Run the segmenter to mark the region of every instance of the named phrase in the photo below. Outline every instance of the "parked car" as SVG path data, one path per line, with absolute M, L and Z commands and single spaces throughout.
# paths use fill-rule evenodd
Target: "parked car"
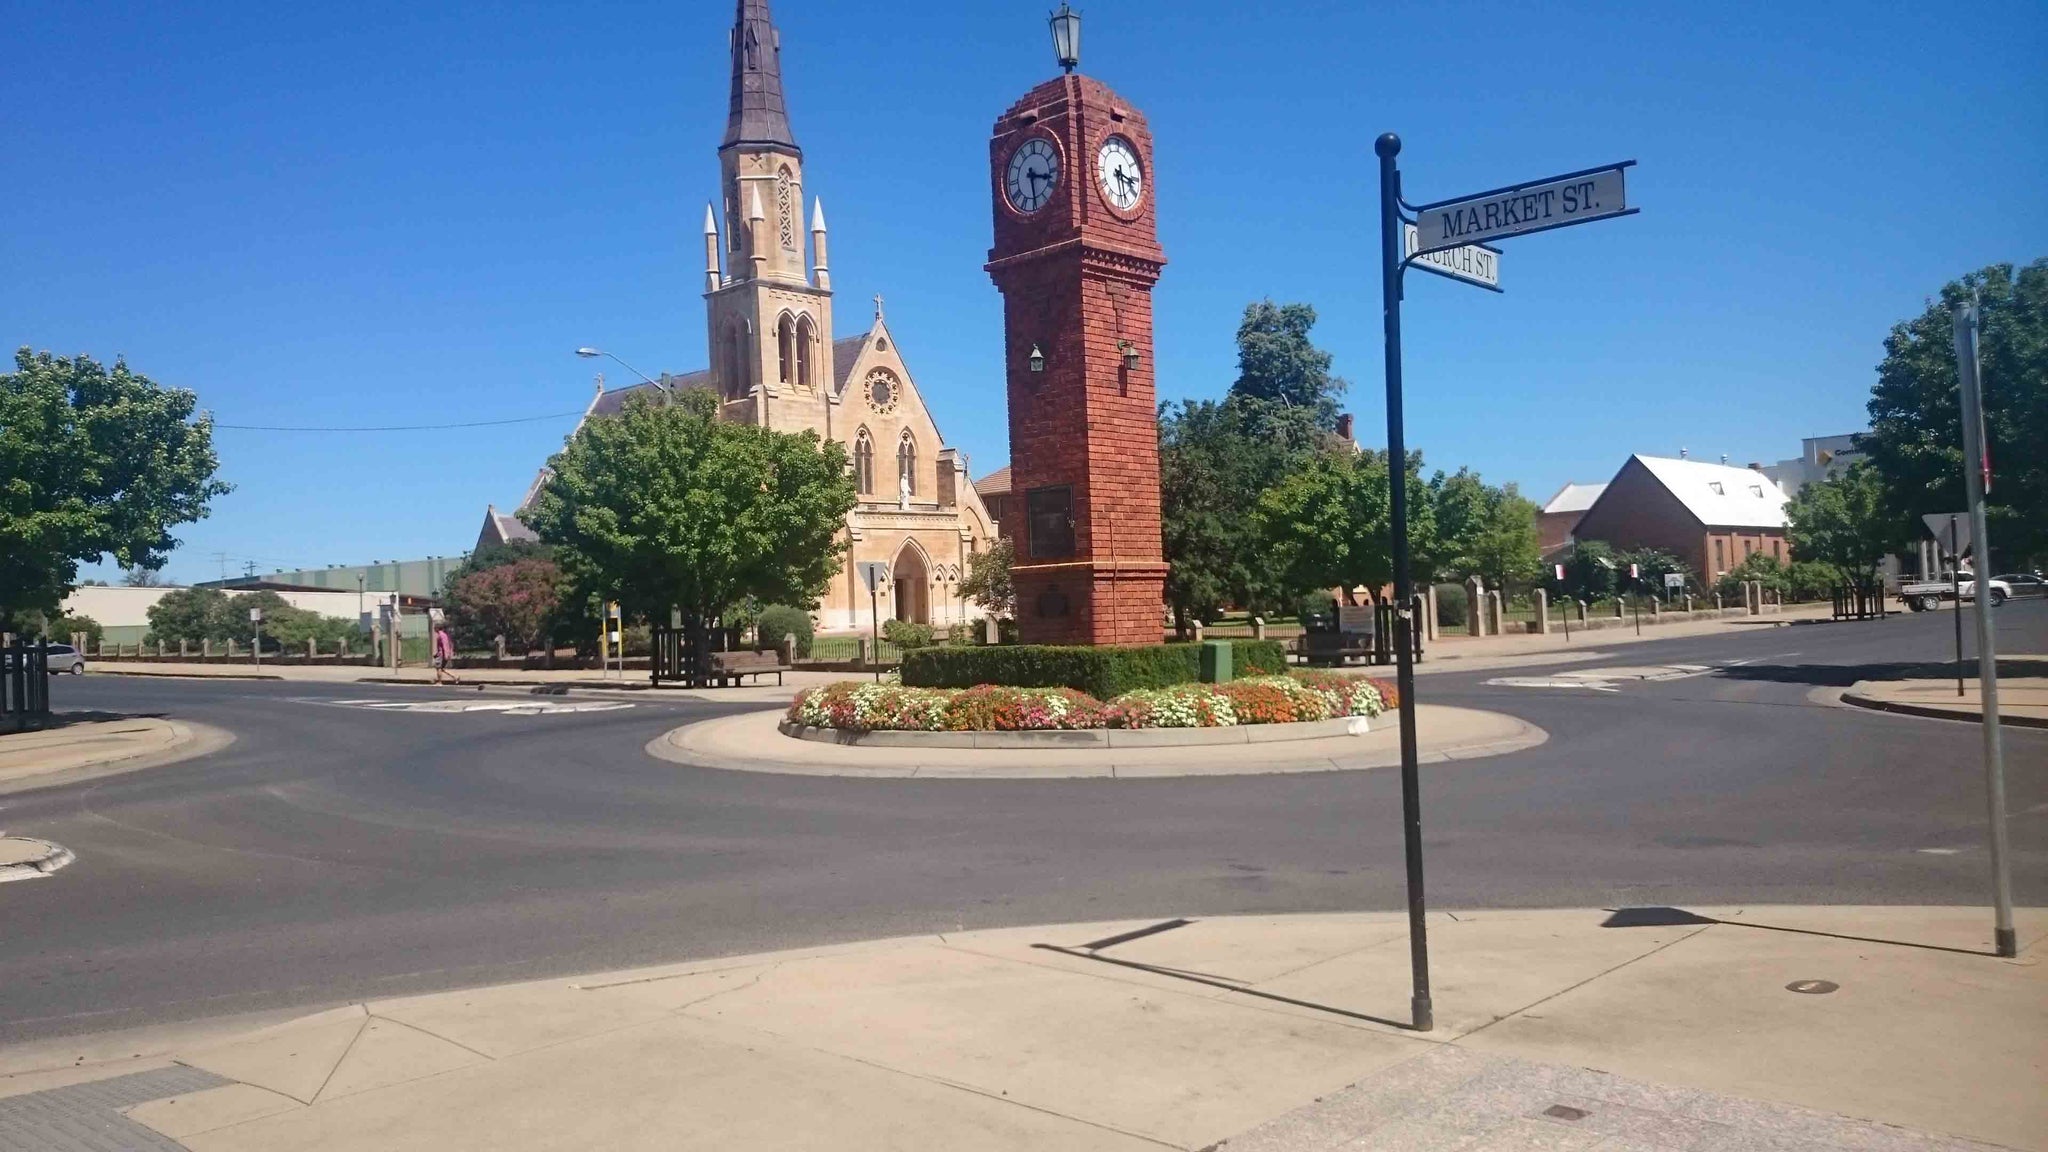
M 2011 598 L 2048 598 L 2048 579 L 2037 573 L 2017 573 L 1997 576 L 1993 579 L 2008 584 Z
M 1956 572 L 1954 580 L 1905 584 L 1898 590 L 1898 599 L 1914 612 L 1938 609 L 1944 601 L 1956 600 L 1958 587 L 1961 601 L 1972 602 L 1976 594 L 1975 575 L 1969 571 Z M 2001 578 L 1994 578 L 1988 582 L 1991 607 L 1997 608 L 2013 595 L 2012 588 Z
M 53 675 L 59 673 L 82 674 L 86 669 L 85 657 L 72 645 L 64 644 L 50 644 L 48 648 L 48 672 Z M 14 666 L 15 658 L 11 650 L 5 657 L 4 667 L 10 671 Z

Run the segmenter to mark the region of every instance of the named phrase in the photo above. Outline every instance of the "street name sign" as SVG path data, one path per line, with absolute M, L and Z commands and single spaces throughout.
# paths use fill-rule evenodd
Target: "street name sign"
M 1404 227 L 1405 253 L 1411 260 L 1413 266 L 1445 277 L 1499 292 L 1499 251 L 1479 245 L 1465 245 L 1416 255 L 1420 247 L 1417 226 L 1407 223 Z
M 867 590 L 873 595 L 889 579 L 890 565 L 886 562 L 860 562 L 857 568 Z
M 1540 180 L 1416 208 L 1414 255 L 1419 255 L 1633 213 L 1626 205 L 1625 172 L 1635 161 Z

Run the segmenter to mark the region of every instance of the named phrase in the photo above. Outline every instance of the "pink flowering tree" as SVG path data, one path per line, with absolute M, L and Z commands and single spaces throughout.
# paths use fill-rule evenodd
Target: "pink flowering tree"
M 451 622 L 460 640 L 472 646 L 490 643 L 497 635 L 505 636 L 510 650 L 521 657 L 536 646 L 545 644 L 562 609 L 567 580 L 553 559 L 531 558 L 463 575 L 448 588 L 446 596 Z

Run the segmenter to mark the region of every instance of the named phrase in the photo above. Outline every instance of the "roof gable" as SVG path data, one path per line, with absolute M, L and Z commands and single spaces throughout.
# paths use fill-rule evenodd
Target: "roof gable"
M 1776 483 L 1759 471 L 1726 465 L 1637 454 L 1631 458 L 1705 526 L 1771 529 L 1783 529 L 1787 524 L 1784 508 L 1788 499 Z
M 1567 483 L 1540 509 L 1543 514 L 1582 512 L 1589 510 L 1607 487 L 1606 483 L 1593 484 Z

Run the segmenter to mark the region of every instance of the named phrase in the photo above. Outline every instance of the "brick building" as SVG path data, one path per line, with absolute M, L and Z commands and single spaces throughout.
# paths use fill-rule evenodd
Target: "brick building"
M 1560 551 L 1569 543 L 1579 521 L 1606 488 L 1605 484 L 1568 483 L 1540 508 L 1538 519 L 1540 552 L 1546 559 Z
M 1633 454 L 1580 517 L 1571 535 L 1578 540 L 1601 540 L 1620 550 L 1655 548 L 1672 554 L 1708 583 L 1759 551 L 1786 563 L 1791 558 L 1785 536 L 1785 496 L 1774 481 L 1757 469 Z
M 865 332 L 835 339 L 825 217 L 814 198 L 806 228 L 803 159 L 790 125 L 782 88 L 779 38 L 765 0 L 739 0 L 730 42 L 732 77 L 726 134 L 718 150 L 723 208 L 706 207 L 704 293 L 710 366 L 661 380 L 670 389 L 709 389 L 722 399 L 722 418 L 785 431 L 811 431 L 848 447 L 860 500 L 846 520 L 847 554 L 814 615 L 821 630 L 867 630 L 870 598 L 857 573 L 858 562 L 889 563 L 894 578 L 881 589 L 880 615 L 947 626 L 980 615 L 956 592 L 972 554 L 989 546 L 995 525 L 969 481 L 965 455 L 945 444 L 875 300 L 873 325 Z M 656 384 L 598 392 L 583 419 L 615 414 L 630 395 L 654 395 Z M 518 530 L 492 509 L 483 528 L 484 539 L 508 538 Z M 544 471 L 520 505 L 523 511 L 547 477 Z

